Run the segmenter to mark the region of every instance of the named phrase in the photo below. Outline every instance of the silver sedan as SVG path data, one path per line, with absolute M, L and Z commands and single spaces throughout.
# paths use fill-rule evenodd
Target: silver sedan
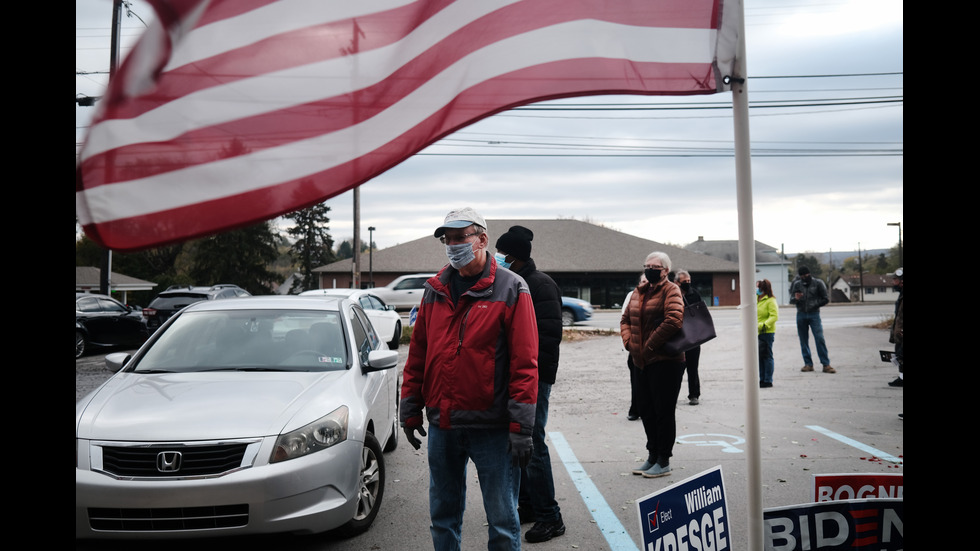
M 279 532 L 314 533 L 336 529 L 342 536 L 365 532 L 378 515 L 384 493 L 386 465 L 382 454 L 398 446 L 397 352 L 388 350 L 360 306 L 349 300 L 286 296 L 197 302 L 174 317 L 131 357 L 125 353 L 109 354 L 105 363 L 117 374 L 76 404 L 76 538 L 136 538 L 195 537 Z

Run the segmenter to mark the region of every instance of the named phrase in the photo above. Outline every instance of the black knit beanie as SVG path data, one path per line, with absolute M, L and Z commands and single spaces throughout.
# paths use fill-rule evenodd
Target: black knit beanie
M 529 261 L 531 254 L 531 242 L 533 239 L 533 232 L 529 229 L 518 225 L 512 227 L 505 233 L 500 236 L 496 243 L 496 249 L 514 257 L 522 261 Z

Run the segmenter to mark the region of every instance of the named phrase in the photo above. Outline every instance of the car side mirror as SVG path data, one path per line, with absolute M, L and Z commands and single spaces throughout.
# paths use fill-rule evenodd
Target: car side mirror
M 375 350 L 370 352 L 369 351 L 367 365 L 364 366 L 367 372 L 384 370 L 393 368 L 397 366 L 398 358 L 398 352 L 391 350 Z
M 106 368 L 114 373 L 119 372 L 132 357 L 131 354 L 124 352 L 119 352 L 106 355 L 105 360 Z

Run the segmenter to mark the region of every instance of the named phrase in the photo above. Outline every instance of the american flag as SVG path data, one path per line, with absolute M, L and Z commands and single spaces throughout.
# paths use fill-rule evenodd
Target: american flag
M 729 90 L 725 79 L 733 74 L 741 0 L 217 0 L 152 0 L 158 16 L 119 69 L 98 109 L 76 166 L 76 213 L 88 236 L 105 247 L 133 251 L 252 224 L 320 202 L 366 182 L 448 134 L 495 113 L 535 101 L 575 96 L 620 93 L 656 95 L 709 94 Z

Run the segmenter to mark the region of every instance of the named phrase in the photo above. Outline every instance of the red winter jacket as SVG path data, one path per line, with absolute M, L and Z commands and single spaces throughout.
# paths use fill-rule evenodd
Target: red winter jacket
M 525 281 L 513 272 L 499 269 L 493 257 L 489 255 L 482 277 L 453 305 L 450 293 L 450 278 L 457 271 L 448 265 L 427 281 L 411 340 L 408 358 L 404 369 L 400 408 L 401 423 L 406 427 L 421 427 L 423 407 L 429 423 L 444 429 L 461 428 L 507 428 L 511 431 L 529 435 L 534 425 L 538 378 L 537 360 L 538 342 L 534 307 Z

